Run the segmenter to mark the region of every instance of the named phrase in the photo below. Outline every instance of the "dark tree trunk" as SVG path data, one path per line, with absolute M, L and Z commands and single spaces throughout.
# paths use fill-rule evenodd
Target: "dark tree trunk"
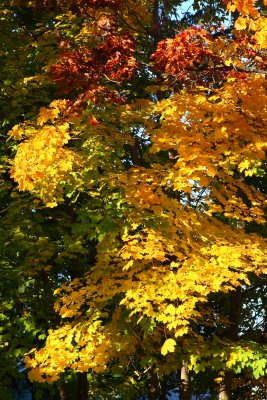
M 156 391 L 155 378 L 153 374 L 148 377 L 148 399 L 151 400 L 156 400 Z
M 232 341 L 238 341 L 239 326 L 240 322 L 241 310 L 241 287 L 238 287 L 235 291 L 231 292 L 230 297 L 230 303 L 229 318 L 230 324 L 225 334 L 226 338 Z M 233 373 L 232 371 L 227 371 L 227 370 L 223 372 L 223 380 L 220 387 L 219 395 L 218 400 L 231 400 Z
M 60 400 L 68 400 L 67 390 L 67 386 L 65 382 L 63 381 L 64 382 L 60 382 L 59 387 Z
M 227 330 L 226 334 L 227 338 L 228 338 L 234 341 L 238 341 L 239 325 L 240 321 L 241 309 L 241 287 L 238 287 L 235 291 L 231 292 L 230 299 L 230 308 L 229 319 L 231 324 Z
M 88 400 L 88 388 L 87 373 L 78 373 L 77 376 L 77 400 Z
M 141 160 L 140 153 L 136 142 L 135 145 L 130 145 L 129 148 L 130 155 L 132 162 L 134 166 L 140 166 L 141 164 Z

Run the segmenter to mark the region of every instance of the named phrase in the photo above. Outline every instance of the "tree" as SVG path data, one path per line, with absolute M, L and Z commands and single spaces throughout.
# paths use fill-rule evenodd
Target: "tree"
M 11 115 L 6 107 L 9 142 L 3 142 L 3 158 L 5 165 L 2 194 L 4 205 L 1 220 L 9 229 L 3 232 L 1 259 L 7 276 L 14 279 L 18 289 L 23 281 L 23 297 L 11 299 L 16 304 L 11 312 L 3 310 L 3 320 L 10 321 L 16 315 L 23 321 L 17 336 L 23 336 L 25 321 L 34 321 L 30 340 L 19 348 L 19 355 L 24 353 L 30 379 L 57 388 L 62 400 L 66 398 L 65 384 L 76 384 L 76 397 L 82 400 L 93 396 L 108 399 L 118 393 L 129 399 L 147 395 L 149 399 L 164 399 L 170 389 L 178 388 L 179 399 L 188 400 L 194 395 L 220 399 L 261 398 L 266 388 L 264 378 L 266 367 L 266 307 L 264 296 L 266 285 L 266 245 L 264 230 L 266 197 L 264 193 L 267 107 L 266 92 L 266 2 L 243 1 L 207 2 L 194 1 L 191 12 L 181 14 L 183 1 L 123 1 L 118 0 L 22 1 L 10 6 L 4 4 L 2 13 L 11 38 L 23 30 L 21 43 L 6 41 L 4 52 L 9 68 L 12 72 L 11 84 L 6 83 L 1 94 L 4 100 L 10 91 L 15 99 L 23 97 L 23 113 L 16 100 Z M 11 48 L 26 49 L 19 57 L 17 69 L 12 69 Z M 2 294 L 4 299 L 10 298 L 13 289 L 10 284 Z M 249 328 L 252 323 L 259 326 L 255 338 Z M 7 328 L 3 338 L 15 336 Z M 113 391 L 108 392 L 101 385 L 111 385 Z

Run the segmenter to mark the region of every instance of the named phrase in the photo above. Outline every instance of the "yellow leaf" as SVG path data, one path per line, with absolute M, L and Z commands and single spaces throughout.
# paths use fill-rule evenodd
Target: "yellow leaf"
M 230 354 L 229 360 L 226 363 L 226 367 L 229 368 L 231 368 L 234 364 L 235 366 L 237 359 L 238 361 L 239 356 L 238 358 L 238 353 L 233 352 L 231 353 Z
M 246 19 L 242 17 L 240 17 L 236 20 L 235 25 L 235 29 L 239 30 L 243 30 L 246 29 L 247 23 Z
M 167 355 L 165 354 L 170 353 L 174 352 L 176 344 L 175 340 L 170 338 L 166 340 L 163 345 L 161 349 L 161 354 L 163 355 Z
M 227 66 L 231 66 L 232 64 L 232 60 L 233 59 L 229 58 L 225 60 L 225 65 Z

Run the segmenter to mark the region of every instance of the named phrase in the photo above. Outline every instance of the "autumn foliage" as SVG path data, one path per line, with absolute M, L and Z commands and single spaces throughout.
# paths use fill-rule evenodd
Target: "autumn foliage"
M 46 322 L 34 322 L 43 326 L 41 340 L 35 331 L 32 340 L 21 350 L 30 380 L 54 388 L 63 383 L 75 382 L 79 399 L 140 398 L 161 399 L 178 386 L 178 399 L 190 400 L 193 393 L 223 400 L 244 398 L 261 399 L 266 390 L 267 349 L 266 344 L 266 231 L 266 143 L 267 121 L 266 71 L 267 28 L 266 0 L 257 5 L 253 0 L 216 2 L 220 12 L 211 9 L 192 22 L 186 13 L 179 20 L 177 13 L 181 2 L 93 0 L 21 2 L 12 6 L 29 13 L 37 22 L 35 42 L 24 46 L 37 64 L 30 74 L 33 61 L 26 63 L 23 83 L 27 90 L 25 103 L 30 110 L 13 118 L 5 131 L 8 147 L 3 157 L 7 166 L 3 181 L 12 182 L 2 220 L 12 226 L 10 236 L 3 234 L 3 259 L 11 271 L 19 267 L 18 279 L 25 280 L 28 292 L 21 310 L 17 308 L 22 318 L 38 320 L 39 311 L 33 299 L 42 299 L 46 291 L 50 293 Z M 99 382 L 107 386 L 110 378 L 119 383 L 119 392 L 106 392 Z M 34 111 L 31 102 L 40 91 L 47 93 L 47 100 L 41 104 L 36 96 Z M 16 257 L 8 248 L 22 234 Z M 79 377 L 83 374 L 87 383 L 83 391 L 79 392 Z M 200 2 L 194 1 L 193 15 L 201 8 Z M 17 227 L 17 213 L 26 222 Z M 32 232 L 27 228 L 33 219 Z M 30 25 L 29 36 L 34 36 Z

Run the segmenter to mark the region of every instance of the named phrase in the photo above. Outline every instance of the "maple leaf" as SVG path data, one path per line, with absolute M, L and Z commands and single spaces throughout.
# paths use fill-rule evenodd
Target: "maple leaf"
M 161 349 L 161 354 L 164 355 L 168 354 L 169 353 L 173 353 L 175 351 L 176 341 L 174 339 L 170 338 L 168 338 L 164 343 Z
M 239 30 L 241 30 L 246 29 L 247 23 L 247 22 L 246 18 L 240 17 L 236 20 L 235 24 L 235 28 Z

